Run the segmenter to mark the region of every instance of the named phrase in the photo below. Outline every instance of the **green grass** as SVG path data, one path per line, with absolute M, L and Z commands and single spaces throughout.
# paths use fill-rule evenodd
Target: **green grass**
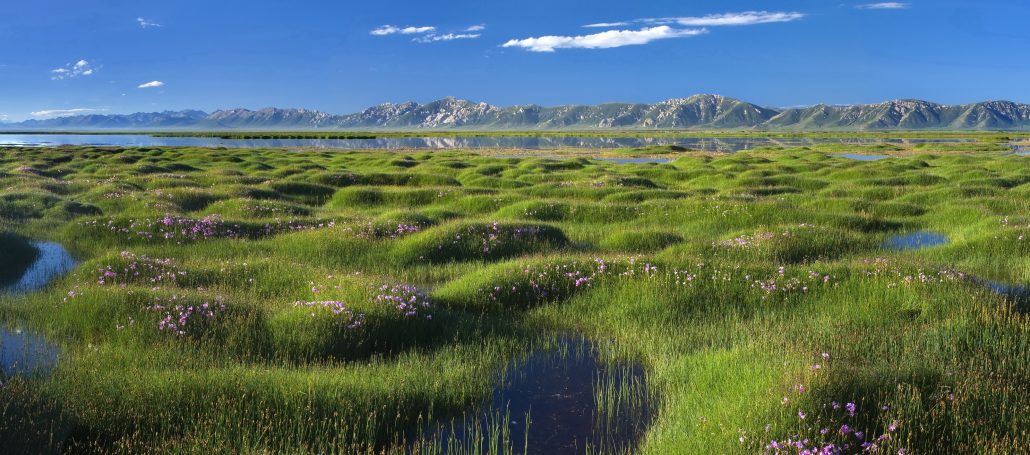
M 297 151 L 172 148 L 0 148 L 0 283 L 16 278 L 36 256 L 27 239 L 59 241 L 81 262 L 74 272 L 29 295 L 0 294 L 0 320 L 44 335 L 61 348 L 60 365 L 48 376 L 0 378 L 0 452 L 49 451 L 119 453 L 441 453 L 441 445 L 422 430 L 481 409 L 508 366 L 566 333 L 586 336 L 611 366 L 643 368 L 648 384 L 597 384 L 600 407 L 618 413 L 622 402 L 648 400 L 658 412 L 633 453 L 763 453 L 768 445 L 801 439 L 842 445 L 874 440 L 883 453 L 1028 453 L 1030 437 L 1030 323 L 1019 307 L 982 287 L 981 280 L 1030 284 L 1030 158 L 1005 155 L 991 135 L 933 133 L 937 136 L 983 139 L 973 145 L 820 146 L 719 155 L 647 148 L 622 154 L 675 154 L 672 163 L 619 165 L 575 155 L 564 159 L 498 158 L 465 152 Z M 499 441 L 485 453 L 508 453 L 523 442 L 509 424 L 527 417 L 497 414 L 468 437 Z M 925 250 L 892 251 L 881 248 L 891 235 L 921 230 L 943 233 L 951 242 Z M 891 154 L 891 159 L 864 163 L 834 156 L 840 152 Z M 877 133 L 838 133 L 847 137 L 885 137 Z

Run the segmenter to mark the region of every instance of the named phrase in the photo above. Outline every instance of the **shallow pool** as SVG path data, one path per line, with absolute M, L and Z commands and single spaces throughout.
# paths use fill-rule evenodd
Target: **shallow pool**
M 534 352 L 528 357 L 509 366 L 503 380 L 493 393 L 490 403 L 471 417 L 444 424 L 435 436 L 442 449 L 475 452 L 477 444 L 484 449 L 492 442 L 509 446 L 510 453 L 568 455 L 592 453 L 631 453 L 653 418 L 653 408 L 650 401 L 643 369 L 638 365 L 602 362 L 597 351 L 589 341 L 579 338 L 559 338 L 554 346 Z

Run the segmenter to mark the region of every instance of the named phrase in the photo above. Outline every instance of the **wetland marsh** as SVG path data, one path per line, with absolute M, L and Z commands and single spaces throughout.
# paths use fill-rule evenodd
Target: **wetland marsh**
M 0 398 L 0 452 L 199 453 L 645 453 L 1026 453 L 1030 443 L 1030 327 L 1025 304 L 1030 272 L 1030 160 L 999 142 L 820 143 L 724 153 L 698 153 L 632 144 L 591 157 L 592 150 L 544 157 L 451 150 L 226 149 L 165 146 L 0 147 L 0 321 L 4 322 Z

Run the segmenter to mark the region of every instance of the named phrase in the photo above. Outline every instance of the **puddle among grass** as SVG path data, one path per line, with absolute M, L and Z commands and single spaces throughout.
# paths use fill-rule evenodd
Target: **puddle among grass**
M 873 155 L 850 153 L 842 153 L 840 154 L 835 154 L 834 156 L 855 160 L 860 161 L 876 161 L 891 158 L 891 156 L 887 155 Z
M 57 346 L 46 341 L 45 337 L 17 326 L 11 327 L 0 326 L 0 377 L 44 375 L 56 366 L 59 352 Z M 54 279 L 70 271 L 75 265 L 74 259 L 61 245 L 50 242 L 32 242 L 39 251 L 39 256 L 26 270 L 18 281 L 1 290 L 10 293 L 21 293 L 40 289 Z
M 1019 285 L 1014 285 L 1002 283 L 994 281 L 986 281 L 985 286 L 992 291 L 998 294 L 1007 300 L 1013 302 L 1017 310 L 1024 313 L 1030 311 L 1030 287 Z
M 566 455 L 593 453 L 631 453 L 653 418 L 653 410 L 643 370 L 639 365 L 601 362 L 595 349 L 587 340 L 571 338 L 558 339 L 556 348 L 538 351 L 509 367 L 500 386 L 495 389 L 489 406 L 474 418 L 455 421 L 437 432 L 435 439 L 442 452 L 478 453 L 496 445 L 503 448 L 499 453 Z
M 918 231 L 911 233 L 896 235 L 889 238 L 883 243 L 883 248 L 894 250 L 911 250 L 927 248 L 942 245 L 948 243 L 948 239 L 944 234 L 927 231 Z
M 32 291 L 42 288 L 52 280 L 69 272 L 75 265 L 75 261 L 65 248 L 59 244 L 51 242 L 31 242 L 39 251 L 39 255 L 35 262 L 30 265 L 18 281 L 3 289 L 4 291 L 16 293 Z
M 0 377 L 21 376 L 32 376 L 46 374 L 56 366 L 58 357 L 58 348 L 39 335 L 18 327 L 9 328 L 0 326 L 0 369 L 2 373 Z

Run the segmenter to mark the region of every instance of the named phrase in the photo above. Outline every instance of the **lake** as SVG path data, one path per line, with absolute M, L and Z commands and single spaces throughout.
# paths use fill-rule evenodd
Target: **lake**
M 144 134 L 0 134 L 0 146 L 45 146 L 78 145 L 136 147 L 166 147 L 171 146 L 249 148 L 320 148 L 343 149 L 492 149 L 631 148 L 661 145 L 674 145 L 692 150 L 714 152 L 732 152 L 763 147 L 796 147 L 823 144 L 871 145 L 883 143 L 908 144 L 969 142 L 969 139 L 831 138 L 709 137 L 601 137 L 579 136 L 461 136 L 439 137 L 386 137 L 370 139 L 225 139 L 214 137 L 161 137 Z

